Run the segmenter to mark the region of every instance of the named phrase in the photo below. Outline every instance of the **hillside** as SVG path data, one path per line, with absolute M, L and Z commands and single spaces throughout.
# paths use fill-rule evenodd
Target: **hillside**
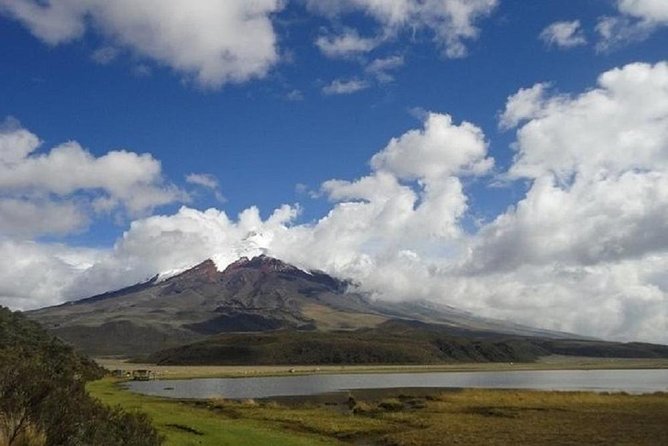
M 368 328 L 351 331 L 305 332 L 284 330 L 267 333 L 243 334 L 224 334 L 213 336 L 206 340 L 157 352 L 149 356 L 148 360 L 153 363 L 165 365 L 284 365 L 329 364 L 432 364 L 456 362 L 530 362 L 541 356 L 555 354 L 600 357 L 623 357 L 668 358 L 668 346 L 633 343 L 621 343 L 585 340 L 568 340 L 469 332 L 453 333 L 442 326 L 394 320 L 386 322 L 374 328 Z
M 238 334 L 218 335 L 203 341 L 154 353 L 147 359 L 158 364 L 176 364 L 185 365 L 208 364 L 216 365 L 329 364 L 430 364 L 448 362 L 499 362 L 530 361 L 547 352 L 523 340 L 488 340 L 457 337 L 417 330 L 404 331 L 391 326 L 382 326 L 378 328 L 350 331 L 315 332 L 283 331 L 242 335 Z
M 243 258 L 219 271 L 213 261 L 208 260 L 182 273 L 164 280 L 153 279 L 124 289 L 53 307 L 30 312 L 29 316 L 51 331 L 87 353 L 99 355 L 132 355 L 145 354 L 203 340 L 209 336 L 223 333 L 264 332 L 283 330 L 303 332 L 349 330 L 377 327 L 391 320 L 416 321 L 438 325 L 452 333 L 467 336 L 472 332 L 494 335 L 500 333 L 527 336 L 564 337 L 563 333 L 548 332 L 508 323 L 484 319 L 450 307 L 423 302 L 392 303 L 373 300 L 362 294 L 352 291 L 349 283 L 317 271 L 305 271 L 271 257 L 260 256 L 251 259 Z
M 84 385 L 88 381 L 100 378 L 104 371 L 91 360 L 74 352 L 71 348 L 49 334 L 37 324 L 19 313 L 14 313 L 0 306 L 0 445 L 62 445 L 89 444 L 99 446 L 152 446 L 160 444 L 161 440 L 145 415 L 127 413 L 119 409 L 110 409 L 87 395 Z

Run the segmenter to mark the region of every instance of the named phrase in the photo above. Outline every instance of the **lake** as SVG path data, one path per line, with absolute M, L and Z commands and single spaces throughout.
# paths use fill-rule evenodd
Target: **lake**
M 271 377 L 235 378 L 216 378 L 176 380 L 133 381 L 125 384 L 132 391 L 148 395 L 178 398 L 206 399 L 211 398 L 243 399 L 288 396 L 305 396 L 359 389 L 408 388 L 414 387 L 444 388 L 486 388 L 576 391 L 616 392 L 621 391 L 637 394 L 668 391 L 668 369 L 645 370 L 622 370 L 576 370 L 530 371 L 462 372 L 340 374 L 325 374 Z

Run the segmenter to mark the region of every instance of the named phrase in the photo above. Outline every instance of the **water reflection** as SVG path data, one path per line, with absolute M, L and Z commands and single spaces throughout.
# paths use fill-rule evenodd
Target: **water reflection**
M 649 393 L 668 390 L 668 370 L 560 370 L 556 371 L 518 371 L 407 373 L 351 374 L 329 374 L 301 376 L 240 378 L 221 378 L 132 382 L 126 384 L 133 391 L 145 394 L 178 398 L 193 398 L 200 399 L 220 397 L 232 399 L 259 398 L 282 396 L 302 396 L 357 389 L 399 388 L 406 387 L 465 388 L 500 388 L 575 391 L 581 390 L 598 391 L 624 391 L 630 393 Z

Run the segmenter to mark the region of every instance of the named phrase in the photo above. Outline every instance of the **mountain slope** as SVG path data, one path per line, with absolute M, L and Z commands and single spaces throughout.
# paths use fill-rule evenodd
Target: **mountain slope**
M 150 362 L 165 365 L 234 365 L 377 364 L 430 364 L 460 362 L 530 362 L 542 356 L 557 354 L 562 355 L 614 358 L 668 358 L 668 346 L 639 343 L 623 343 L 578 339 L 559 339 L 457 330 L 453 330 L 442 325 L 395 319 L 383 323 L 376 327 L 342 331 L 318 332 L 309 332 L 286 330 L 249 334 L 219 334 L 198 342 L 153 353 L 149 358 Z
M 212 260 L 208 260 L 182 273 L 160 282 L 157 276 L 143 284 L 61 305 L 30 312 L 29 316 L 59 336 L 90 354 L 143 354 L 200 340 L 217 333 L 289 330 L 311 331 L 350 330 L 376 327 L 392 319 L 412 320 L 439 325 L 453 333 L 504 333 L 517 335 L 558 337 L 564 335 L 480 318 L 452 308 L 424 302 L 392 303 L 372 300 L 362 294 L 348 291 L 350 284 L 318 271 L 305 271 L 271 257 L 261 256 L 250 259 L 241 258 L 220 272 Z
M 376 328 L 369 328 L 350 331 L 306 332 L 283 330 L 265 333 L 245 334 L 221 334 L 193 344 L 168 349 L 154 353 L 149 357 L 149 361 L 159 364 L 168 365 L 267 365 L 290 364 L 294 365 L 319 364 L 430 364 L 459 361 L 466 362 L 513 362 L 530 361 L 549 353 L 525 339 L 484 339 L 456 336 L 415 328 L 407 330 L 396 330 L 389 321 Z

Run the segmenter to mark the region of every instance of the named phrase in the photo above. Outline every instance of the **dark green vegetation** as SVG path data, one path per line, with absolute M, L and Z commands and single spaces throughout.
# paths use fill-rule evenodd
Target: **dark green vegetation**
M 102 377 L 104 371 L 92 361 L 75 353 L 71 348 L 47 333 L 37 324 L 22 316 L 0 306 L 0 446 L 77 445 L 116 446 L 126 445 L 149 446 L 161 444 L 161 439 L 146 416 L 140 413 L 129 413 L 119 408 L 109 408 L 89 396 L 85 390 L 85 382 Z
M 90 384 L 90 391 L 105 402 L 130 407 L 140 406 L 154 416 L 158 428 L 167 438 L 167 444 L 180 446 L 197 445 L 207 446 L 234 445 L 336 445 L 355 444 L 393 446 L 472 445 L 635 445 L 663 445 L 668 437 L 668 394 L 634 396 L 623 394 L 597 394 L 585 392 L 549 392 L 484 390 L 444 391 L 425 389 L 358 391 L 347 394 L 324 395 L 313 398 L 270 401 L 235 401 L 215 400 L 198 402 L 168 400 L 132 394 L 117 387 L 110 381 L 99 381 Z
M 145 354 L 202 340 L 219 333 L 264 332 L 278 330 L 313 331 L 351 330 L 376 327 L 392 319 L 411 320 L 440 325 L 453 332 L 460 330 L 533 336 L 559 337 L 563 334 L 542 331 L 508 323 L 484 319 L 449 307 L 423 302 L 392 303 L 377 301 L 354 291 L 350 284 L 317 271 L 306 272 L 273 258 L 262 256 L 252 259 L 241 259 L 220 272 L 211 260 L 161 282 L 155 278 L 146 283 L 74 302 L 30 312 L 29 316 L 82 351 L 95 355 L 131 355 Z
M 663 358 L 668 357 L 668 346 L 634 343 L 628 344 L 581 340 L 558 340 L 495 335 L 472 332 L 465 333 L 446 330 L 441 326 L 402 321 L 387 321 L 374 328 L 360 329 L 353 331 L 307 332 L 286 330 L 268 333 L 218 335 L 203 341 L 154 353 L 148 357 L 148 361 L 156 364 L 183 365 L 263 365 L 286 364 L 300 365 L 313 364 L 431 364 L 459 362 L 531 362 L 542 356 L 554 354 L 600 357 L 622 357 Z
M 155 353 L 148 358 L 149 362 L 160 364 L 182 364 L 186 365 L 205 364 L 217 365 L 330 364 L 431 364 L 451 361 L 472 362 L 497 362 L 530 361 L 545 353 L 542 349 L 522 340 L 493 341 L 450 336 L 424 330 L 413 329 L 397 322 L 387 322 L 377 328 L 352 331 L 311 332 L 287 331 L 255 334 L 236 334 L 218 335 L 204 341 Z

